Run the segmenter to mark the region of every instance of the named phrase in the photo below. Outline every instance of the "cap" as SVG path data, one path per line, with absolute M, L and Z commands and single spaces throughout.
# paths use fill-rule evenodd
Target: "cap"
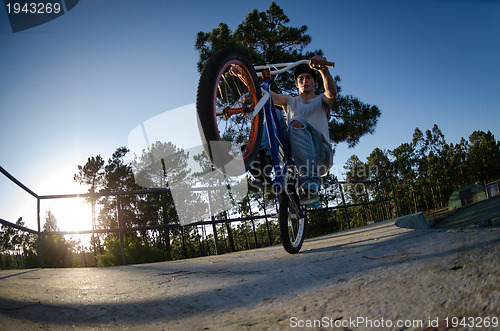
M 309 65 L 299 65 L 301 66 L 297 66 L 294 70 L 294 76 L 295 80 L 303 73 L 310 73 L 313 77 L 315 81 L 317 80 L 316 75 L 316 70 L 312 69 Z

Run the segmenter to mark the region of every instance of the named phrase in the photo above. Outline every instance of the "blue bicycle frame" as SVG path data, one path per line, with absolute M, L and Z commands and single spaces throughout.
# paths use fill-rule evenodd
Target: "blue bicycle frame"
M 280 198 L 280 192 L 286 189 L 284 179 L 290 168 L 295 166 L 287 142 L 280 120 L 277 114 L 277 110 L 274 104 L 270 90 L 271 80 L 265 79 L 261 85 L 262 89 L 269 93 L 269 98 L 263 108 L 264 112 L 265 126 L 269 141 L 273 163 L 273 167 L 275 174 L 275 178 L 272 184 L 277 197 Z M 304 217 L 306 208 L 300 205 L 297 193 L 292 195 L 291 195 L 286 191 L 290 198 L 295 210 L 299 212 L 300 217 Z M 280 147 L 283 155 L 283 164 L 281 164 L 280 157 Z

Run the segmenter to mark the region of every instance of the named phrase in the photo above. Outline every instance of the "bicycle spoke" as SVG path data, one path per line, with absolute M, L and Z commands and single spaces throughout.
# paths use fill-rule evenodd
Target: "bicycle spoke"
M 221 79 L 217 88 L 217 107 L 225 111 L 218 116 L 218 129 L 221 140 L 229 141 L 233 142 L 239 146 L 244 146 L 249 139 L 251 134 L 252 121 L 245 111 L 245 109 L 251 109 L 251 104 L 247 97 L 250 93 L 244 72 L 242 68 L 236 65 L 232 65 L 227 68 L 225 73 L 221 75 Z

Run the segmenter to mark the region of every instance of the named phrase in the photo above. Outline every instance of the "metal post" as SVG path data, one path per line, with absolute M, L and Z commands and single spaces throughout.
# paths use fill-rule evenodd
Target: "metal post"
M 124 246 L 124 241 L 122 227 L 121 214 L 121 210 L 120 197 L 118 196 L 116 197 L 117 205 L 117 214 L 118 222 L 119 234 L 120 244 L 121 256 L 123 265 L 127 265 L 126 256 L 125 257 Z
M 200 236 L 200 230 L 199 226 L 196 226 L 196 228 L 198 235 L 200 239 L 199 242 L 199 246 L 200 256 L 205 256 L 205 253 L 203 241 L 203 232 Z
M 40 209 L 40 199 L 41 198 L 37 197 L 37 218 L 38 232 L 39 252 L 40 264 L 41 268 L 44 268 L 43 247 L 43 244 L 41 228 Z
M 179 229 L 181 229 L 182 247 L 184 255 L 185 260 L 186 259 L 188 258 L 187 254 L 186 243 L 184 233 L 184 228 L 183 226 Z
M 221 254 L 226 253 L 227 253 L 227 247 L 225 233 L 223 223 L 221 223 L 221 241 L 220 239 L 219 244 L 222 246 L 219 248 L 223 248 L 220 252 Z
M 252 225 L 253 230 L 254 234 L 255 248 L 257 248 L 259 247 L 256 232 L 255 224 L 253 219 L 253 215 L 251 209 L 250 199 L 248 199 L 249 214 L 250 214 Z
M 234 241 L 232 233 L 232 228 L 231 230 L 230 222 L 227 222 L 225 223 L 228 234 L 229 245 L 232 253 L 236 251 L 234 243 Z M 225 212 L 225 219 L 227 220 L 228 218 L 227 213 L 227 209 Z
M 95 231 L 96 230 L 95 219 L 95 206 L 97 198 L 92 197 L 91 208 L 91 213 L 92 221 L 91 219 L 92 229 L 92 236 L 91 238 L 94 250 L 93 257 L 94 255 L 94 264 L 96 267 L 97 263 L 97 247 L 96 243 L 97 239 L 97 235 Z
M 399 210 L 396 196 L 393 182 L 392 177 L 392 176 L 389 177 L 390 179 L 393 195 L 393 198 L 395 203 L 396 209 L 396 217 L 399 217 Z
M 344 195 L 343 191 L 342 184 L 338 184 L 340 189 L 341 195 L 342 200 L 344 208 L 345 216 L 348 227 L 348 229 L 351 229 L 349 217 Z
M 208 190 L 207 193 L 208 193 L 209 211 L 211 218 L 214 236 L 215 245 L 216 255 L 218 255 L 220 251 L 219 246 L 217 232 L 215 218 L 212 211 L 211 191 L 212 190 Z
M 273 244 L 273 242 L 271 232 L 269 227 L 268 216 L 267 218 L 266 207 L 265 194 L 264 189 L 262 193 L 263 195 L 263 210 L 265 218 L 267 231 L 268 232 L 268 236 L 270 245 L 271 247 Z
M 383 220 L 386 220 L 387 218 L 386 209 L 385 211 L 384 201 L 383 203 L 380 189 L 379 182 L 377 179 L 375 182 L 379 200 L 381 201 L 380 203 L 381 205 L 383 217 Z
M 167 193 L 159 195 L 162 202 L 162 209 L 163 223 L 164 225 L 169 225 L 170 221 L 168 217 L 167 208 Z M 168 226 L 167 227 L 163 229 L 164 233 L 165 246 L 165 250 L 168 252 L 169 256 L 171 255 L 170 234 L 170 227 Z
M 206 227 L 204 223 L 202 226 L 202 233 L 203 241 L 206 245 L 206 250 L 207 254 L 206 254 L 207 256 L 210 255 L 210 247 L 208 241 L 208 237 L 206 231 Z

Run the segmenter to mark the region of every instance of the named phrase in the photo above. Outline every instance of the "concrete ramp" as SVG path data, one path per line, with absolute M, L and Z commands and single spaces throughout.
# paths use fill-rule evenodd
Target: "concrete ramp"
M 429 229 L 430 227 L 424 216 L 422 212 L 417 213 L 401 217 L 395 219 L 395 225 L 399 227 L 410 229 Z
M 289 255 L 279 246 L 187 260 L 109 268 L 51 269 L 0 271 L 0 324 L 4 330 L 56 329 L 169 330 L 276 330 L 304 328 L 317 329 L 322 327 L 336 330 L 351 329 L 417 330 L 453 322 L 452 318 L 473 317 L 479 322 L 488 319 L 493 330 L 492 318 L 500 316 L 500 229 L 455 231 L 451 230 L 413 230 L 395 225 L 414 223 L 400 218 L 330 235 L 306 240 L 301 254 Z

